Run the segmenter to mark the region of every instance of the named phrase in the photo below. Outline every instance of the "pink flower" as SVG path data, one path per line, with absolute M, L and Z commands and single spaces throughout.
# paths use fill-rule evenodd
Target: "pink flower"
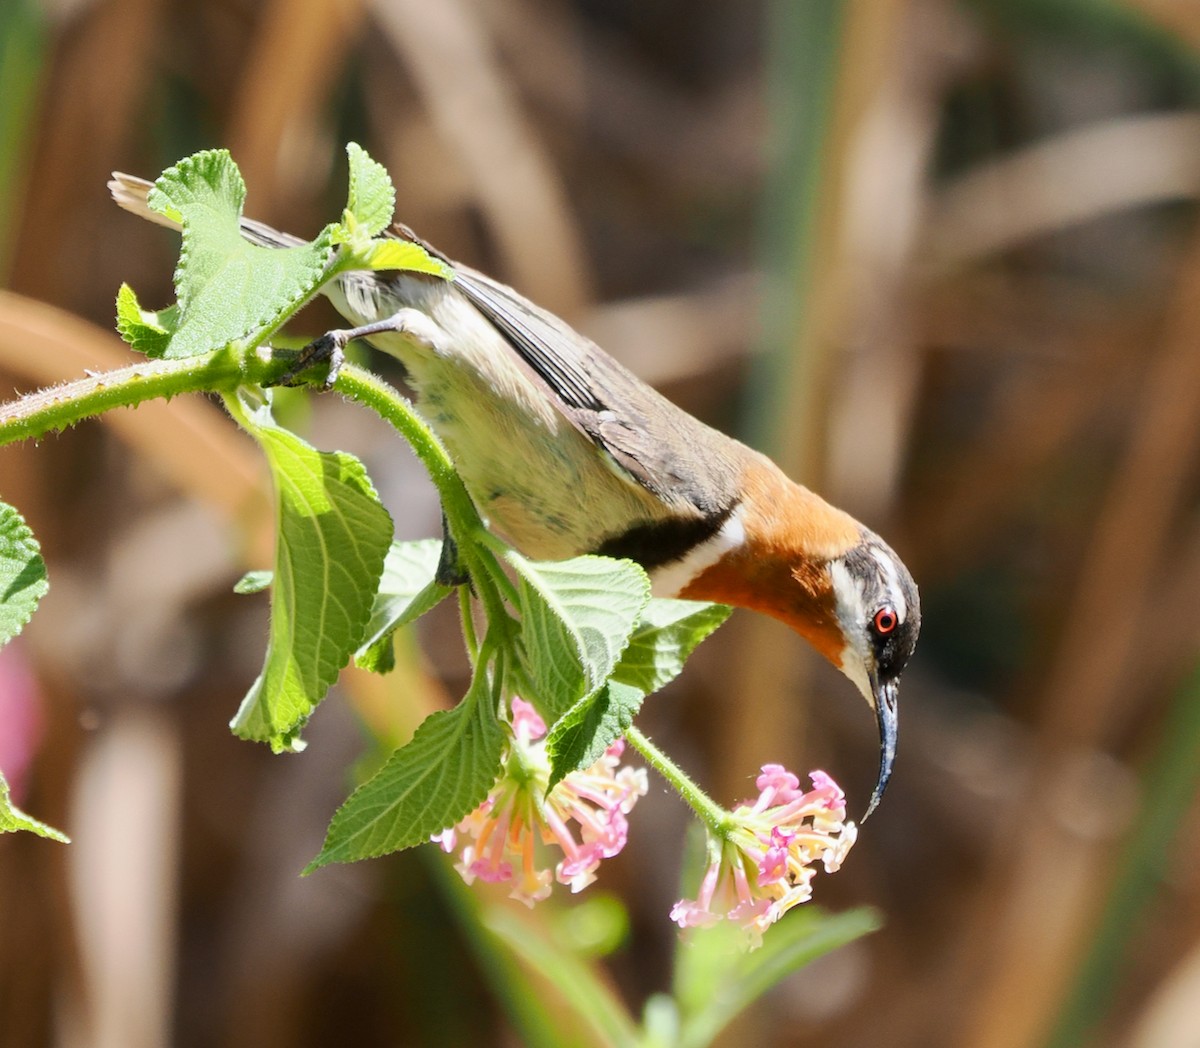
M 646 770 L 619 765 L 624 743 L 618 739 L 588 770 L 569 774 L 546 795 L 551 769 L 544 742 L 545 724 L 530 704 L 518 698 L 512 699 L 511 736 L 499 776 L 483 804 L 455 826 L 432 837 L 449 854 L 461 847 L 456 867 L 468 885 L 478 878 L 486 882 L 512 882 L 511 896 L 530 906 L 549 895 L 554 879 L 578 892 L 594 881 L 598 863 L 619 853 L 626 843 L 628 831 L 627 815 L 647 789 Z M 550 869 L 554 848 L 560 849 L 563 857 Z
M 671 918 L 683 928 L 706 927 L 726 918 L 742 926 L 751 949 L 761 945 L 762 933 L 792 907 L 811 898 L 815 863 L 819 860 L 827 873 L 837 871 L 857 836 L 856 824 L 845 821 L 845 796 L 835 782 L 821 770 L 811 773 L 812 790 L 799 790 L 799 780 L 780 765 L 765 765 L 756 783 L 760 795 L 731 812 L 727 829 L 719 839 L 710 833 L 708 840 L 709 862 L 695 900 L 679 900 L 672 909 Z

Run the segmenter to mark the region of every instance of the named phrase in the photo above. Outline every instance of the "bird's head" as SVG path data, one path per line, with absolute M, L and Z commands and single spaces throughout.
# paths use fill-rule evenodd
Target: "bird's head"
M 717 537 L 720 556 L 676 592 L 680 596 L 750 608 L 775 617 L 796 631 L 854 683 L 874 710 L 880 733 L 880 762 L 878 778 L 864 819 L 879 803 L 891 774 L 896 751 L 898 719 L 897 700 L 899 678 L 915 647 L 921 622 L 918 588 L 901 560 L 880 537 L 806 488 L 792 483 L 770 462 L 757 456 L 743 478 L 744 499 Z
M 864 819 L 872 813 L 880 800 L 890 778 L 896 750 L 898 722 L 898 688 L 900 676 L 915 648 L 921 623 L 918 589 L 906 566 L 884 541 L 864 528 L 860 541 L 828 564 L 837 627 L 841 637 L 842 651 L 830 653 L 833 661 L 856 686 L 874 710 L 880 732 L 880 763 L 877 781 Z

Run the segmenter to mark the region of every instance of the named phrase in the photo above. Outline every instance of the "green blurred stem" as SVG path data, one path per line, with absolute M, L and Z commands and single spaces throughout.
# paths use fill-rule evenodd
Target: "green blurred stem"
M 822 0 L 818 3 L 773 0 L 768 4 L 766 101 L 770 135 L 768 179 L 763 191 L 759 225 L 761 253 L 768 277 L 759 314 L 763 352 L 757 356 L 748 389 L 747 439 L 779 459 L 786 470 L 812 476 L 825 348 L 817 344 L 813 278 L 816 261 L 826 249 L 823 210 L 828 207 L 833 103 L 841 56 L 848 0 Z
M 724 838 L 731 826 L 731 816 L 696 785 L 684 771 L 635 727 L 631 726 L 625 733 L 625 738 L 658 774 L 666 780 L 680 795 L 714 836 Z
M 1166 878 L 1181 825 L 1192 810 L 1200 777 L 1200 662 L 1178 692 L 1162 731 L 1161 747 L 1145 777 L 1142 808 L 1123 853 L 1111 893 L 1090 950 L 1082 966 L 1072 993 L 1067 997 L 1053 1033 L 1045 1043 L 1051 1048 L 1068 1048 L 1087 1043 L 1112 1006 L 1120 980 L 1127 975 L 1141 917 Z
M 483 908 L 477 894 L 468 887 L 439 852 L 431 848 L 420 848 L 417 853 L 423 860 L 452 913 L 457 919 L 459 930 L 478 963 L 498 1002 L 508 1014 L 522 1043 L 533 1048 L 553 1048 L 562 1043 L 552 1009 L 548 1006 L 541 990 L 513 959 L 500 940 L 484 927 Z
M 17 221 L 20 214 L 19 197 L 34 150 L 33 136 L 39 131 L 37 95 L 45 69 L 50 38 L 48 13 L 37 0 L 5 0 L 0 6 L 0 285 L 6 284 L 11 268 L 13 241 Z

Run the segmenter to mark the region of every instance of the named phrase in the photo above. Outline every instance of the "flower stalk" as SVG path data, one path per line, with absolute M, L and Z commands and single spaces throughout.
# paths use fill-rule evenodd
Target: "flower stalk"
M 647 762 L 659 775 L 669 783 L 696 814 L 711 835 L 722 837 L 730 827 L 730 813 L 715 802 L 664 752 L 653 743 L 636 727 L 631 726 L 625 733 L 625 739 Z

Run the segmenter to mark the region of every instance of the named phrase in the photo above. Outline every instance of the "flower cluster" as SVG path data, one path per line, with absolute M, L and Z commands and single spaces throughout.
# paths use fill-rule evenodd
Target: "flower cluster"
M 513 698 L 510 739 L 499 776 L 485 801 L 458 825 L 433 836 L 446 852 L 459 852 L 456 868 L 468 884 L 474 881 L 512 883 L 511 896 L 530 906 L 548 896 L 555 880 L 578 892 L 594 881 L 600 861 L 615 855 L 626 845 L 629 812 L 647 789 L 646 771 L 620 765 L 624 742 L 615 742 L 589 770 L 569 774 L 547 794 L 550 766 L 545 745 L 546 724 L 528 702 Z M 764 931 L 792 907 L 809 899 L 818 861 L 829 874 L 838 870 L 857 837 L 857 825 L 846 820 L 845 795 L 824 771 L 811 772 L 812 790 L 801 790 L 798 778 L 779 764 L 764 765 L 757 781 L 758 797 L 728 813 L 720 832 L 708 831 L 708 863 L 696 898 L 677 901 L 670 916 L 682 928 L 707 927 L 727 918 L 743 928 L 750 948 L 760 945 Z
M 591 768 L 565 776 L 547 795 L 550 767 L 544 740 L 546 725 L 530 704 L 516 697 L 512 700 L 511 737 L 499 776 L 484 803 L 455 827 L 443 831 L 432 838 L 449 854 L 462 845 L 456 868 L 469 885 L 477 877 L 486 882 L 513 882 L 511 896 L 530 906 L 549 895 L 554 879 L 577 892 L 593 882 L 599 862 L 620 852 L 627 840 L 627 815 L 647 789 L 646 770 L 619 765 L 624 743 L 618 739 Z M 547 845 L 561 849 L 563 858 L 550 870 Z
M 742 804 L 730 814 L 729 827 L 719 839 L 708 834 L 708 864 L 696 900 L 679 900 L 670 913 L 681 928 L 707 927 L 725 918 L 734 921 L 745 930 L 751 949 L 761 944 L 762 933 L 792 907 L 811 898 L 814 863 L 820 859 L 827 873 L 837 871 L 857 837 L 857 826 L 845 820 L 845 796 L 837 784 L 823 771 L 812 772 L 812 791 L 801 791 L 797 777 L 778 764 L 764 765 L 756 783 L 760 792 L 755 802 Z

